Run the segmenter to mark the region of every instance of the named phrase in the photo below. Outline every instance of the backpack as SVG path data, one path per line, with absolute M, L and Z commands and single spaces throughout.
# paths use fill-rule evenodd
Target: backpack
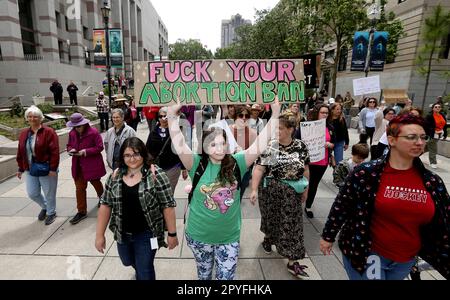
M 208 156 L 202 156 L 202 157 L 198 166 L 195 172 L 194 177 L 192 183 L 192 187 L 190 192 L 188 196 L 188 205 L 189 205 L 193 196 L 194 191 L 200 179 L 204 173 L 207 167 L 208 161 L 209 160 Z M 234 171 L 234 177 L 236 178 L 237 182 L 237 189 L 240 189 L 241 185 L 241 175 L 239 167 L 236 160 L 231 156 L 234 161 L 235 161 L 234 168 L 233 173 Z

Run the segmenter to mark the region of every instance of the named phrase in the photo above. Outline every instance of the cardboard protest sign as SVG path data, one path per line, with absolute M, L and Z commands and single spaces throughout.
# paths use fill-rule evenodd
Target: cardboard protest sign
M 277 95 L 281 103 L 303 102 L 305 89 L 303 66 L 303 59 L 284 59 L 280 60 L 222 60 L 186 61 L 166 61 L 136 62 L 134 66 L 135 80 L 135 97 L 137 106 L 165 106 L 175 104 L 178 97 L 181 105 L 210 104 L 222 105 L 235 104 L 272 103 Z
M 316 121 L 302 122 L 300 124 L 301 135 L 302 141 L 306 144 L 308 149 L 311 162 L 317 162 L 323 160 L 325 157 L 326 130 L 326 119 Z
M 377 76 L 367 77 L 356 79 L 353 80 L 353 85 L 354 95 L 356 96 L 361 95 L 365 95 L 374 93 L 378 93 L 381 91 L 380 86 L 380 79 L 379 75 L 375 75 Z

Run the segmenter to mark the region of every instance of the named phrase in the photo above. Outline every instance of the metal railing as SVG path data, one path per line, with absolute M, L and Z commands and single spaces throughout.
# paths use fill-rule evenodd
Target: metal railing
M 27 61 L 37 61 L 44 60 L 44 57 L 42 55 L 38 54 L 25 54 L 24 56 L 24 60 Z

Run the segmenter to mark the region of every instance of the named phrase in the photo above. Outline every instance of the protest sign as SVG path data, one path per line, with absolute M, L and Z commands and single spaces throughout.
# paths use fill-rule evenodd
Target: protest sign
M 181 105 L 210 104 L 223 105 L 234 104 L 273 103 L 276 95 L 281 103 L 303 102 L 305 89 L 303 66 L 303 59 L 283 59 L 281 60 L 239 60 L 167 61 L 137 62 L 134 64 L 135 82 L 135 97 L 138 106 L 165 106 L 175 104 L 178 97 Z
M 354 95 L 356 96 L 361 95 L 365 95 L 374 93 L 378 93 L 381 91 L 380 86 L 380 79 L 379 74 L 375 76 L 356 79 L 353 80 L 353 85 Z
M 311 162 L 317 162 L 322 160 L 325 158 L 326 126 L 326 119 L 316 121 L 302 122 L 300 124 L 301 135 L 302 141 L 306 144 L 308 149 Z

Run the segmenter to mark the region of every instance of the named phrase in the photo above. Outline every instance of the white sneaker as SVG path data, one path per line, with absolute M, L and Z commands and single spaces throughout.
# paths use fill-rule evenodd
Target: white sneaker
M 430 167 L 433 169 L 437 169 L 437 164 L 430 164 Z

